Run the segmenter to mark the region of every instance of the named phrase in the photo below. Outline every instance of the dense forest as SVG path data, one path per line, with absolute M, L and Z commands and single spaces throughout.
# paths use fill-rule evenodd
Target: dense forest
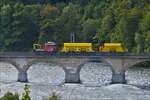
M 75 36 L 76 42 L 91 42 L 95 44 L 95 45 L 100 42 L 121 42 L 124 47 L 128 48 L 130 52 L 139 53 L 150 52 L 150 0 L 0 0 L 0 51 L 31 51 L 33 43 L 43 43 L 47 41 L 52 41 L 56 42 L 58 46 L 61 46 L 63 42 L 70 42 L 70 34 L 74 32 Z

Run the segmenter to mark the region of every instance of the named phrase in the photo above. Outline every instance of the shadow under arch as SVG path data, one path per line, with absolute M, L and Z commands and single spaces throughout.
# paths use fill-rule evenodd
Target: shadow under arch
M 37 83 L 41 83 L 39 84 L 44 83 L 42 84 L 47 83 L 48 83 L 57 85 L 58 83 L 58 85 L 64 83 L 65 77 L 65 72 L 63 68 L 63 67 L 60 66 L 50 61 L 43 61 L 35 60 L 27 64 L 27 68 L 26 69 L 28 74 L 28 78 L 29 82 Z
M 128 71 L 127 69 L 126 74 L 127 84 L 134 85 L 143 89 L 147 89 L 150 90 L 150 61 L 144 60 L 146 61 L 141 61 L 140 63 L 140 61 L 136 63 L 131 66 L 129 66 Z
M 144 67 L 145 65 L 145 67 L 149 65 L 149 69 L 150 67 L 150 60 L 141 60 L 143 61 L 138 60 L 140 61 L 135 61 L 135 62 L 130 64 L 130 62 L 128 68 L 135 67 L 135 66 L 138 67 L 136 66 L 137 64 L 139 68 L 140 66 L 139 65 L 142 65 Z
M 20 70 L 19 65 L 15 62 L 11 60 L 0 60 L 0 63 L 7 63 L 12 65 L 19 71 Z
M 17 81 L 19 69 L 19 67 L 14 61 L 8 60 L 0 60 L 0 77 L 1 81 L 7 82 L 16 81 Z M 8 64 L 10 65 L 7 65 Z
M 111 83 L 112 71 L 111 65 L 104 59 L 92 60 L 94 59 L 90 59 L 88 60 L 82 64 L 82 66 L 80 72 L 80 77 L 81 83 L 87 86 L 99 86 L 106 85 Z

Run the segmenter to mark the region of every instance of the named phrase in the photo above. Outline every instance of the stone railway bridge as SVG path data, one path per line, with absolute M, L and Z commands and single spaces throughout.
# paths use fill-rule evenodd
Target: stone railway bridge
M 11 64 L 18 70 L 18 81 L 21 82 L 28 82 L 28 77 L 27 72 L 28 70 L 33 64 L 41 62 L 46 62 L 61 66 L 63 69 L 65 73 L 65 82 L 68 83 L 79 83 L 80 81 L 80 70 L 83 65 L 87 62 L 92 61 L 101 61 L 109 64 L 110 66 L 111 64 L 112 76 L 112 83 L 126 83 L 125 74 L 125 73 L 129 67 L 131 67 L 136 64 L 141 62 L 150 61 L 150 54 L 141 54 L 135 55 L 131 54 L 123 55 L 114 55 L 96 56 L 63 56 L 41 55 L 37 55 L 33 53 L 29 53 L 13 52 L 14 53 L 8 52 L 4 52 L 6 53 L 0 53 L 0 62 L 3 62 Z

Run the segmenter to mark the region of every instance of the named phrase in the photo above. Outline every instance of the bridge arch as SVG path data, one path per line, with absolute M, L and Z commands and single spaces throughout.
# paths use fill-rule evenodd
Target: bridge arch
M 134 60 L 129 60 L 128 62 L 128 66 L 127 67 L 129 68 L 141 63 L 148 62 L 150 62 L 150 59 L 146 59 L 140 60 L 142 59 L 136 60 L 132 59 Z
M 13 81 L 17 81 L 18 75 L 19 67 L 14 61 L 8 60 L 0 60 L 0 77 L 1 81 L 6 81 L 4 82 L 8 81 L 9 82 Z
M 150 80 L 150 72 L 149 74 L 150 70 L 150 61 L 148 60 L 142 60 L 144 61 L 139 61 L 134 64 L 131 65 L 133 66 L 130 66 L 126 72 L 127 85 L 128 84 L 130 84 L 138 86 L 142 86 L 142 88 L 149 88 L 150 91 L 150 82 L 149 84 Z
M 26 65 L 27 68 L 26 69 L 28 74 L 28 78 L 29 82 L 33 82 L 40 83 L 38 82 L 45 84 L 43 83 L 58 84 L 64 83 L 65 77 L 65 73 L 64 69 L 60 66 L 56 64 L 53 62 L 49 61 L 45 61 L 33 60 L 34 61 L 30 62 Z
M 13 65 L 19 72 L 19 68 L 20 69 L 18 64 L 14 61 L 10 60 L 0 60 L 0 63 L 7 63 Z
M 118 58 L 120 59 L 116 58 L 112 59 L 111 57 L 109 58 L 104 58 L 104 62 L 105 62 L 110 66 L 112 73 L 111 83 L 113 84 L 118 83 L 124 83 L 122 84 L 126 83 L 125 74 L 125 73 L 127 69 L 127 67 L 125 66 L 127 62 L 126 63 L 127 60 L 123 58 L 123 59 Z
M 103 59 L 91 59 L 87 60 L 83 65 L 82 63 L 82 67 L 80 71 L 80 77 L 81 83 L 86 85 L 93 86 L 98 86 L 107 84 L 111 83 L 111 79 L 112 73 L 111 66 Z

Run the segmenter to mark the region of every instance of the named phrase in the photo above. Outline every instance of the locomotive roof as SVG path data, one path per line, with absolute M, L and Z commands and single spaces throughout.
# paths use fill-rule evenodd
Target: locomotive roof
M 44 44 L 46 45 L 56 45 L 56 43 L 55 42 L 48 41 L 48 42 Z
M 64 43 L 64 46 L 92 46 L 92 43 Z
M 121 46 L 121 43 L 104 43 L 104 46 Z

